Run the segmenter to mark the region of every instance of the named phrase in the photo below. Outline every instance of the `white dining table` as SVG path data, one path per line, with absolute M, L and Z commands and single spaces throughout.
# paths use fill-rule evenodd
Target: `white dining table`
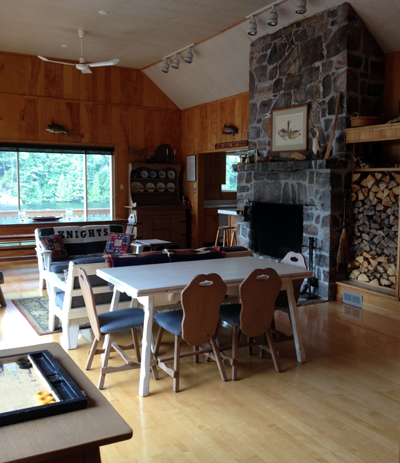
M 145 313 L 142 342 L 142 353 L 139 386 L 139 395 L 144 397 L 149 395 L 149 388 L 151 357 L 152 328 L 154 312 L 154 298 L 158 295 L 180 293 L 197 274 L 218 273 L 228 287 L 238 287 L 248 274 L 255 269 L 271 268 L 275 269 L 282 280 L 282 288 L 287 294 L 297 358 L 299 362 L 306 362 L 306 355 L 304 350 L 296 302 L 294 296 L 292 280 L 313 277 L 313 272 L 301 268 L 285 264 L 281 264 L 265 258 L 248 257 L 226 258 L 134 266 L 128 266 L 97 270 L 96 274 L 114 286 L 114 292 L 110 310 L 116 309 L 118 305 L 120 294 L 125 293 L 136 299 L 142 304 Z

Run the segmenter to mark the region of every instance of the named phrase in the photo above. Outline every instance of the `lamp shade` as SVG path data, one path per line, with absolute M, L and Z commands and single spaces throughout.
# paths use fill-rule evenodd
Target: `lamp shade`
M 169 62 L 167 58 L 166 57 L 164 64 L 162 68 L 162 72 L 167 73 L 168 73 L 169 69 Z
M 278 23 L 278 13 L 276 9 L 276 8 L 275 4 L 272 10 L 271 9 L 270 15 L 267 22 L 269 26 L 276 26 Z
M 179 69 L 180 61 L 180 59 L 178 53 L 176 53 L 172 63 L 172 67 L 175 69 Z
M 192 64 L 193 56 L 192 47 L 189 47 L 189 48 L 186 54 L 185 58 L 185 62 L 190 64 L 191 62 Z
M 257 33 L 257 24 L 255 19 L 253 15 L 252 15 L 250 20 L 249 23 L 247 33 L 251 36 L 255 36 Z
M 306 0 L 297 0 L 296 3 L 295 12 L 298 14 L 305 14 L 307 10 L 306 9 L 306 4 L 307 4 Z

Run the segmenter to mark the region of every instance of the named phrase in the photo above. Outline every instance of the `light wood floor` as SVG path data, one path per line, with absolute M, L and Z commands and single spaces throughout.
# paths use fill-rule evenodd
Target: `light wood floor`
M 241 352 L 238 381 L 222 383 L 214 363 L 194 365 L 189 357 L 182 360 L 181 393 L 172 393 L 172 379 L 160 370 L 160 381 L 151 381 L 151 395 L 145 399 L 138 396 L 138 370 L 108 375 L 103 393 L 133 429 L 133 439 L 101 448 L 102 458 L 105 463 L 146 462 L 172 462 L 309 463 L 336 462 L 359 463 L 386 463 L 398 461 L 400 428 L 400 321 L 363 310 L 361 321 L 344 314 L 341 303 L 331 302 L 300 307 L 300 319 L 308 362 L 304 364 L 297 363 L 292 343 L 279 344 L 279 351 L 283 372 L 277 375 L 270 359 L 259 359 L 256 355 L 249 357 L 246 352 Z M 4 309 L 0 309 L 0 348 L 55 341 L 59 340 L 58 335 L 38 336 L 11 303 Z M 6 283 L 2 286 L 6 299 L 39 295 L 37 267 L 34 263 L 2 263 Z M 67 352 L 82 369 L 90 342 L 89 330 L 82 330 L 78 349 Z M 96 357 L 93 370 L 85 373 L 97 385 L 100 358 Z M 280 326 L 289 329 L 286 319 L 280 316 L 277 321 Z M 167 338 L 167 349 L 172 349 L 172 340 Z

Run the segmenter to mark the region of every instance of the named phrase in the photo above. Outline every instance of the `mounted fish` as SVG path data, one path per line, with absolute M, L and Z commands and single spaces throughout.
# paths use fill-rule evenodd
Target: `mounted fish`
M 72 132 L 72 130 L 66 130 L 65 127 L 59 125 L 53 124 L 46 126 L 46 130 L 53 134 L 66 134 L 69 136 L 71 136 Z
M 229 134 L 234 135 L 238 133 L 239 131 L 237 127 L 233 126 L 227 126 L 226 123 L 222 129 L 222 134 Z

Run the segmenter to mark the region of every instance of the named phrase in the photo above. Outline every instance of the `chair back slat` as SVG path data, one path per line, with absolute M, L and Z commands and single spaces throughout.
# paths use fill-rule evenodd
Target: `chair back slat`
M 264 269 L 256 269 L 249 274 L 240 286 L 240 297 L 242 305 L 240 316 L 240 328 L 244 334 L 250 337 L 257 337 L 265 333 L 270 326 L 274 315 L 275 305 L 276 300 L 281 288 L 282 282 L 276 271 L 270 268 Z
M 84 269 L 79 268 L 78 273 L 78 278 L 86 308 L 90 324 L 94 335 L 97 340 L 100 340 L 101 338 L 100 326 L 96 308 L 95 303 L 93 291 L 87 275 Z
M 209 341 L 211 337 L 215 334 L 219 321 L 219 310 L 226 293 L 227 287 L 219 275 L 215 274 L 209 274 L 207 275 L 197 275 L 186 287 L 181 294 L 181 301 L 184 314 L 182 322 L 182 338 L 191 346 L 197 346 Z
M 302 253 L 296 253 L 290 250 L 284 257 L 281 261 L 282 264 L 286 264 L 291 265 L 302 268 L 307 269 L 307 266 L 305 258 Z M 293 287 L 295 300 L 297 301 L 299 298 L 303 281 L 304 280 L 293 280 Z

